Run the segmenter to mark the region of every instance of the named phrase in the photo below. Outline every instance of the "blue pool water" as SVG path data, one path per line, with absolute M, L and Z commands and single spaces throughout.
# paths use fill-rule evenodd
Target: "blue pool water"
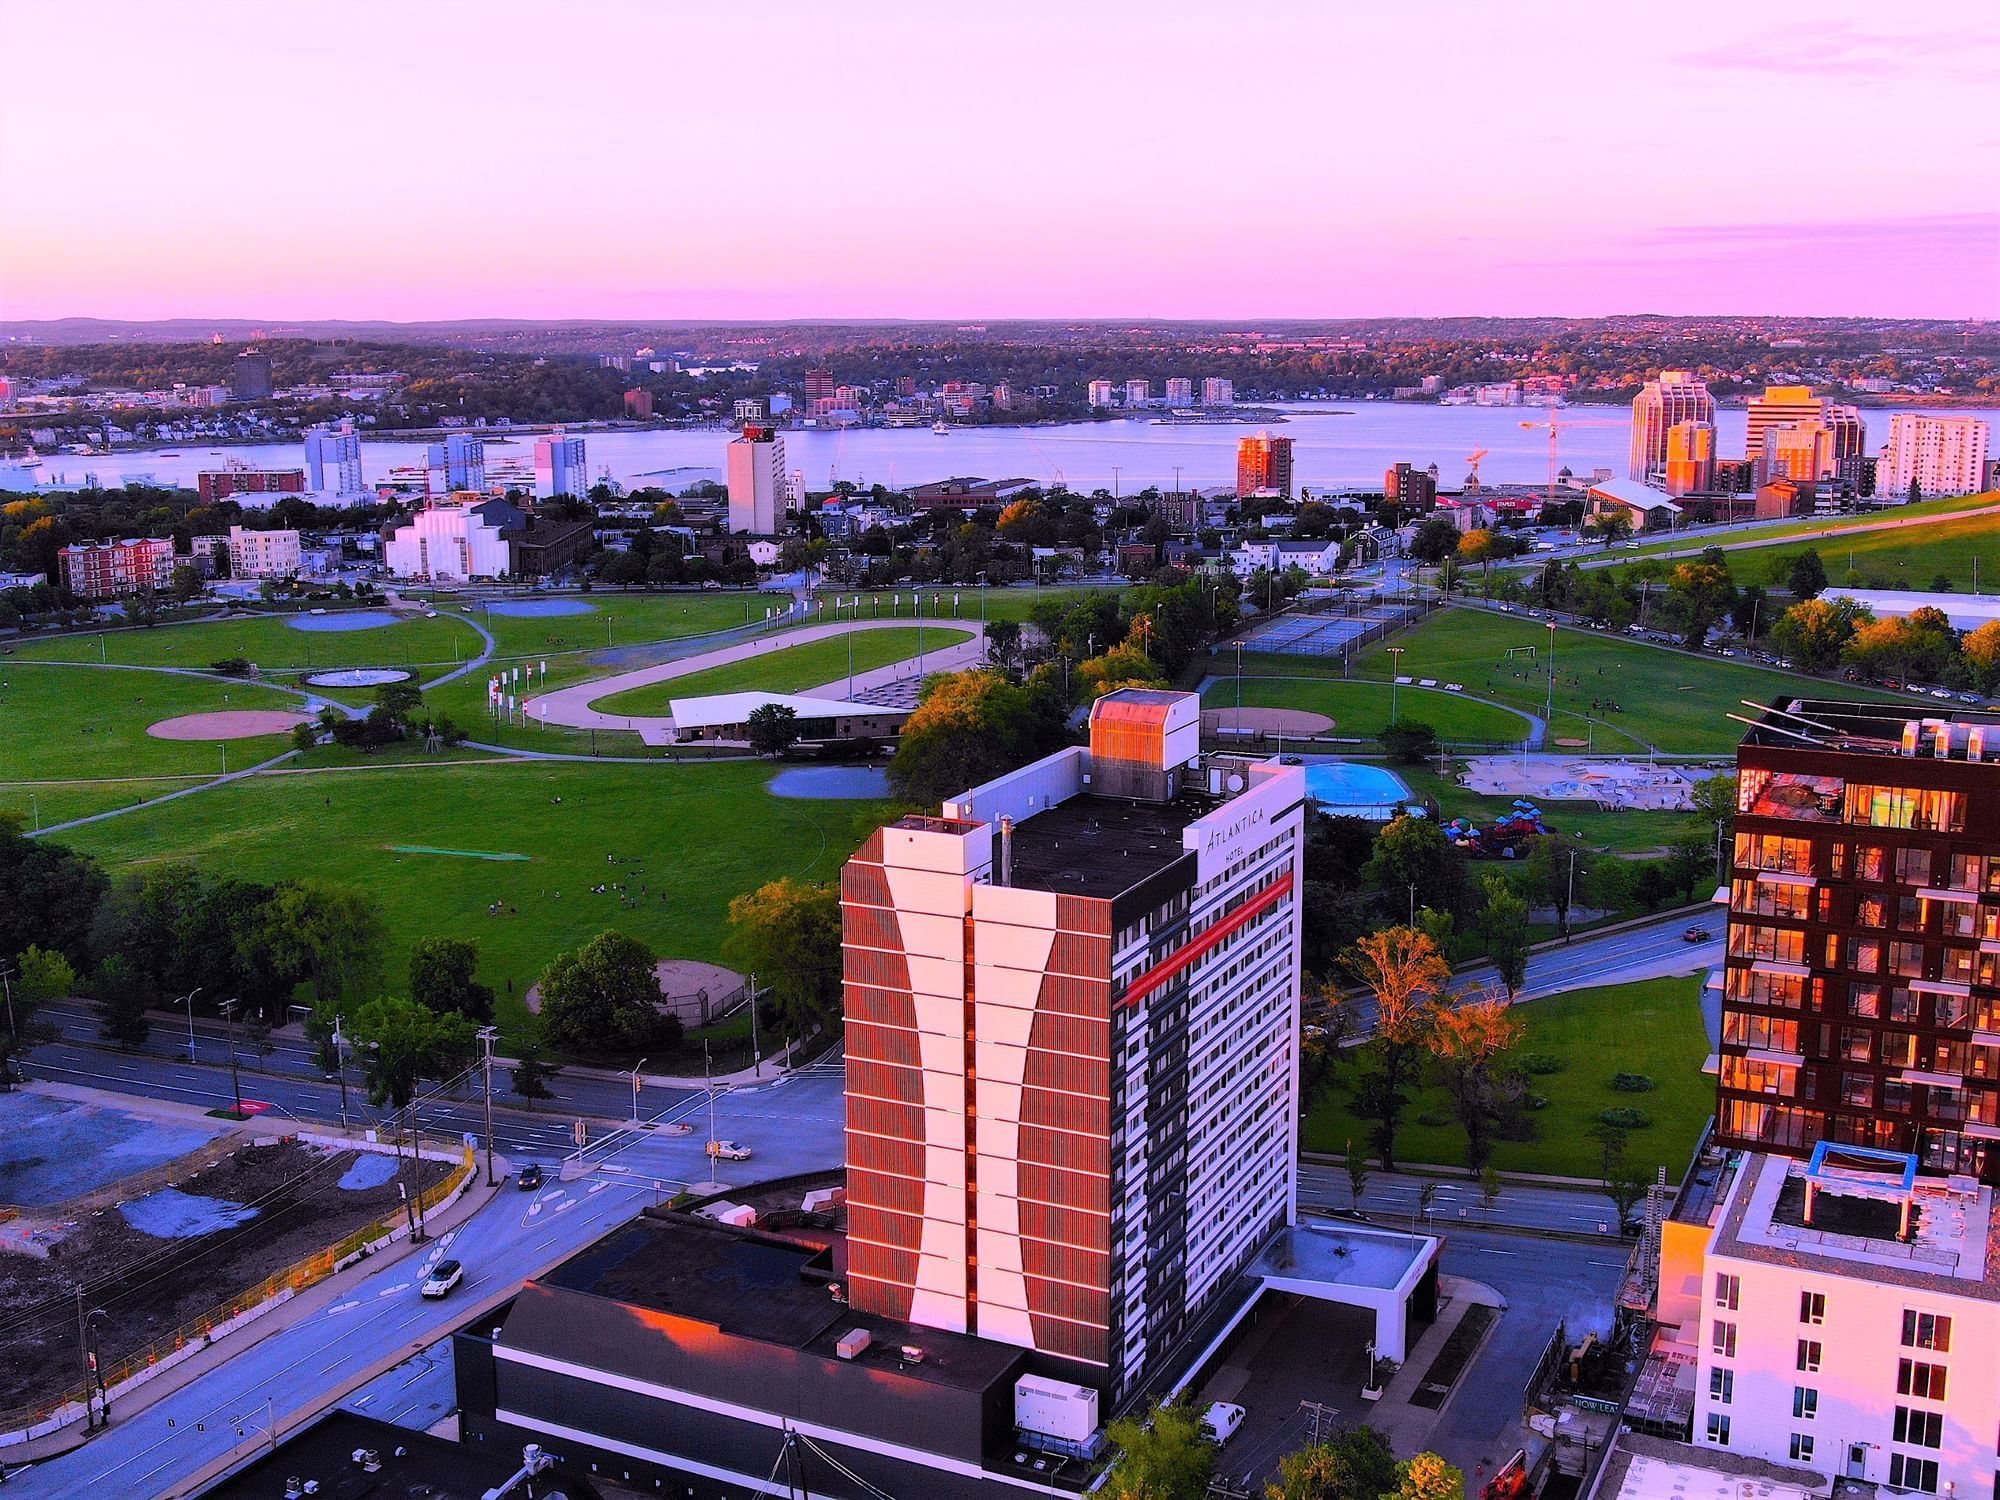
M 1374 765 L 1342 761 L 1323 761 L 1305 766 L 1306 790 L 1328 813 L 1386 821 L 1394 816 L 1400 806 L 1411 795 L 1407 786 L 1392 772 Z
M 816 799 L 852 799 L 882 797 L 888 794 L 887 772 L 876 767 L 824 767 L 799 767 L 778 772 L 767 784 L 768 792 L 777 797 Z
M 358 631 L 392 626 L 398 623 L 398 616 L 386 611 L 358 610 L 319 615 L 305 614 L 290 617 L 286 622 L 289 628 L 312 633 L 324 633 Z
M 498 601 L 482 607 L 491 614 L 509 617 L 538 618 L 580 615 L 595 612 L 595 605 L 579 600 L 553 599 Z

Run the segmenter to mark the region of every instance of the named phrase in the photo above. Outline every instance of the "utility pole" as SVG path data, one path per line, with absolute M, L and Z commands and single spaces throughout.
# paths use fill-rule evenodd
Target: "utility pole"
M 756 974 L 751 970 L 747 982 L 752 1039 L 754 1076 L 761 1079 L 761 1049 L 758 1037 L 757 996 Z
M 1338 1415 L 1338 1409 L 1325 1403 L 1316 1401 L 1300 1401 L 1299 1408 L 1309 1417 L 1310 1429 L 1309 1443 L 1316 1445 L 1320 1443 L 1323 1431 L 1330 1431 L 1333 1421 Z
M 19 1054 L 19 1034 L 11 994 L 11 978 L 17 970 L 9 966 L 0 965 L 0 991 L 4 992 L 10 1040 L 10 1049 L 8 1054 L 6 1076 L 0 1079 L 0 1084 L 11 1088 L 17 1071 Z
M 493 1164 L 494 1150 L 494 1131 L 492 1109 L 492 1072 L 494 1043 L 497 1037 L 497 1028 L 490 1025 L 479 1028 L 475 1036 L 483 1047 L 482 1065 L 484 1098 L 486 1182 L 490 1188 L 496 1181 Z
M 229 1051 L 235 1118 L 240 1121 L 244 1118 L 236 1044 L 235 1015 L 240 1000 L 233 998 L 221 1006 L 228 1028 Z
M 344 1050 L 346 1039 L 341 1029 L 341 1020 L 337 1015 L 331 1040 L 336 1054 L 336 1073 L 338 1078 L 342 1127 L 344 1131 L 348 1126 L 348 1103 L 345 1076 L 345 1066 Z

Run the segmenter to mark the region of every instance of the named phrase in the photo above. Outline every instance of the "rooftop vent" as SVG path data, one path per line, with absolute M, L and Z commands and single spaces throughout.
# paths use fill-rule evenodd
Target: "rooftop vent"
M 836 1353 L 841 1360 L 851 1361 L 856 1359 L 871 1345 L 872 1335 L 868 1330 L 857 1328 L 846 1332 L 836 1344 Z
M 903 1360 L 912 1364 L 922 1364 L 925 1359 L 925 1351 L 919 1346 L 906 1344 L 901 1347 L 900 1354 Z

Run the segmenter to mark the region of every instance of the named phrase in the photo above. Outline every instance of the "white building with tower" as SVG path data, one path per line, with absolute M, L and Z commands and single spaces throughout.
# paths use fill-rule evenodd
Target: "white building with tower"
M 391 534 L 385 547 L 385 565 L 392 576 L 411 579 L 454 580 L 505 577 L 510 569 L 510 554 L 505 532 L 522 527 L 525 514 L 509 502 L 467 493 L 432 501 Z

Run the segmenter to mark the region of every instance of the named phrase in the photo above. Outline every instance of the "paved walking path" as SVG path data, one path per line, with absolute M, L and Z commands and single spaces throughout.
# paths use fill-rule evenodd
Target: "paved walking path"
M 798 628 L 779 635 L 724 647 L 717 650 L 563 688 L 529 698 L 521 705 L 530 722 L 542 721 L 573 728 L 639 731 L 643 737 L 662 735 L 672 725 L 668 715 L 639 716 L 601 712 L 590 705 L 609 696 L 817 640 L 856 631 L 912 627 L 912 620 L 842 621 Z M 977 621 L 938 622 L 939 628 L 967 632 L 971 639 L 924 654 L 923 671 L 957 670 L 984 658 L 984 629 Z M 916 672 L 915 657 L 855 676 L 855 691 Z M 813 693 L 846 697 L 845 675 Z

